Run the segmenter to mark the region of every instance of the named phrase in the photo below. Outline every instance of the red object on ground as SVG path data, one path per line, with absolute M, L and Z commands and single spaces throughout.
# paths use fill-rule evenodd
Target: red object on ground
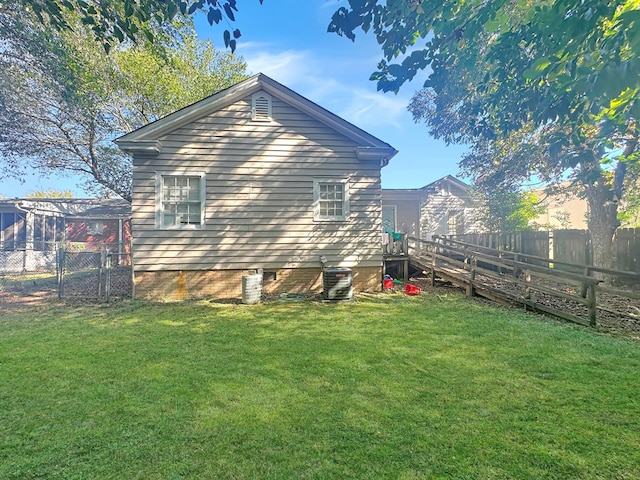
M 409 284 L 405 284 L 405 293 L 409 295 L 417 295 L 421 294 L 421 288 L 414 285 Z
M 387 279 L 383 280 L 383 288 L 386 289 L 392 289 L 393 287 L 393 280 L 391 279 Z

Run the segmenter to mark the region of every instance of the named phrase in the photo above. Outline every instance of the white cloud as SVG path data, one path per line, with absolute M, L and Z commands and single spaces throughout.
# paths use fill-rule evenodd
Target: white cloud
M 397 95 L 377 92 L 375 83 L 366 84 L 370 89 L 360 86 L 369 75 L 370 62 L 354 62 L 352 58 L 342 58 L 336 55 L 331 58 L 323 58 L 309 50 L 288 50 L 271 53 L 277 47 L 266 44 L 243 44 L 243 56 L 251 73 L 264 73 L 323 107 L 364 129 L 375 127 L 387 127 L 401 130 L 403 121 L 407 121 L 408 113 L 406 109 L 410 99 L 405 95 Z M 407 89 L 407 94 L 413 93 Z
M 313 61 L 311 52 L 305 51 L 286 50 L 275 53 L 269 52 L 269 45 L 251 44 L 244 45 L 243 56 L 248 66 L 249 71 L 253 74 L 263 73 L 271 77 L 290 88 L 296 90 L 296 85 L 302 83 L 306 83 L 306 79 L 310 77 L 313 71 L 321 66 Z

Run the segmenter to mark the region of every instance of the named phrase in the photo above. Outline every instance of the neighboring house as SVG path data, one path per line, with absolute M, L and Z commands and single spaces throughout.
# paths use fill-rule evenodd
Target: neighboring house
M 480 226 L 476 218 L 470 186 L 450 175 L 448 175 L 419 189 L 383 189 L 383 215 L 385 226 L 391 226 L 392 230 L 406 233 L 407 235 L 423 239 L 429 239 L 434 235 L 450 235 L 472 233 L 480 230 Z
M 265 293 L 298 292 L 321 289 L 322 266 L 352 268 L 355 291 L 378 290 L 381 284 L 383 261 L 380 245 L 381 215 L 381 169 L 397 152 L 392 147 L 264 75 L 259 74 L 117 139 L 116 143 L 133 157 L 133 198 L 134 268 L 137 296 L 148 298 L 237 297 L 241 294 L 242 276 L 253 270 L 263 269 Z
M 131 209 L 129 203 L 123 200 L 110 199 L 23 199 L 0 199 L 0 271 L 32 271 L 55 268 L 55 249 L 62 246 L 95 251 L 106 249 L 114 253 L 125 254 L 129 253 L 131 245 L 131 232 L 130 225 Z
M 567 191 L 549 195 L 543 190 L 536 190 L 534 192 L 544 208 L 544 213 L 540 215 L 530 223 L 535 228 L 539 230 L 574 229 L 584 230 L 588 229 L 588 204 L 587 200 Z

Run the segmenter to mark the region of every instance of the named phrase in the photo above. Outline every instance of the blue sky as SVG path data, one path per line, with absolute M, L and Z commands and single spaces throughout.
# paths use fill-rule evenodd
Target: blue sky
M 424 82 L 426 73 L 403 86 L 398 94 L 377 92 L 375 83 L 367 80 L 381 58 L 381 51 L 373 35 L 358 34 L 355 43 L 326 31 L 333 12 L 342 5 L 346 4 L 346 0 L 265 0 L 262 6 L 258 0 L 245 0 L 240 3 L 235 26 L 243 32 L 236 53 L 244 58 L 251 74 L 264 73 L 309 99 L 390 144 L 399 152 L 382 171 L 382 188 L 418 188 L 449 174 L 454 175 L 458 173 L 457 163 L 466 149 L 460 146 L 448 146 L 430 137 L 424 124 L 415 124 L 407 109 L 411 96 Z M 33 175 L 21 183 L 14 180 L 0 180 L 0 194 L 6 197 L 21 197 L 35 190 L 58 189 L 71 189 L 78 196 L 86 196 L 73 179 L 49 178 Z M 202 38 L 210 38 L 216 47 L 222 48 L 222 26 L 211 26 L 203 19 L 197 19 L 197 29 Z

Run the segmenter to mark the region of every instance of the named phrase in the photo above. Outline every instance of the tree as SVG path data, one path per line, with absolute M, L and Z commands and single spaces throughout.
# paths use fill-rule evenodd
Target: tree
M 156 30 L 164 25 L 169 25 L 178 17 L 185 19 L 197 12 L 204 12 L 210 25 L 219 24 L 224 20 L 228 24 L 235 21 L 235 12 L 238 12 L 237 0 L 78 0 L 14 0 L 10 9 L 19 14 L 32 12 L 43 25 L 51 26 L 60 31 L 77 29 L 77 22 L 90 27 L 92 35 L 109 52 L 113 46 L 123 42 L 127 39 L 137 42 L 148 40 L 153 41 L 156 36 Z M 238 28 L 232 30 L 225 29 L 223 35 L 225 46 L 235 52 L 237 40 L 242 35 Z M 262 4 L 264 0 L 257 0 Z
M 373 30 L 385 56 L 371 78 L 385 91 L 396 91 L 420 70 L 429 67 L 432 71 L 421 92 L 411 106 L 415 118 L 427 122 L 432 134 L 449 142 L 463 142 L 472 145 L 471 152 L 462 162 L 463 171 L 472 172 L 475 182 L 488 188 L 518 184 L 536 176 L 552 183 L 569 178 L 589 202 L 595 262 L 606 267 L 613 260 L 612 239 L 617 224 L 617 202 L 623 197 L 627 167 L 638 147 L 640 108 L 640 4 L 633 0 L 545 0 L 533 2 L 528 0 L 460 1 L 360 0 L 350 2 L 350 8 L 341 7 L 334 15 L 328 30 L 355 39 L 355 29 Z M 602 164 L 616 150 L 622 154 L 606 165 Z
M 477 220 L 490 232 L 513 232 L 533 229 L 532 221 L 544 212 L 544 208 L 541 204 L 536 194 L 532 192 L 524 192 L 516 188 L 503 187 L 475 191 L 475 202 L 477 206 L 478 216 Z
M 640 228 L 640 161 L 629 162 L 628 171 L 625 180 L 625 193 L 624 197 L 620 203 L 618 211 L 618 218 L 623 228 Z
M 92 35 L 78 26 L 72 31 L 56 32 L 41 27 L 27 16 L 0 11 L 0 35 L 8 44 L 0 53 L 0 170 L 4 176 L 20 177 L 23 172 L 34 168 L 52 172 L 71 172 L 83 175 L 87 180 L 84 187 L 91 193 L 102 195 L 108 190 L 130 201 L 131 193 L 131 160 L 112 144 L 112 140 L 117 137 L 245 78 L 246 63 L 231 54 L 217 52 L 210 43 L 197 40 L 192 24 L 184 24 L 158 31 L 155 44 L 123 45 L 108 56 L 99 45 L 88 39 Z
M 60 190 L 50 189 L 48 190 L 38 190 L 31 193 L 25 196 L 25 198 L 35 199 L 56 198 L 74 198 L 74 193 L 70 190 Z

